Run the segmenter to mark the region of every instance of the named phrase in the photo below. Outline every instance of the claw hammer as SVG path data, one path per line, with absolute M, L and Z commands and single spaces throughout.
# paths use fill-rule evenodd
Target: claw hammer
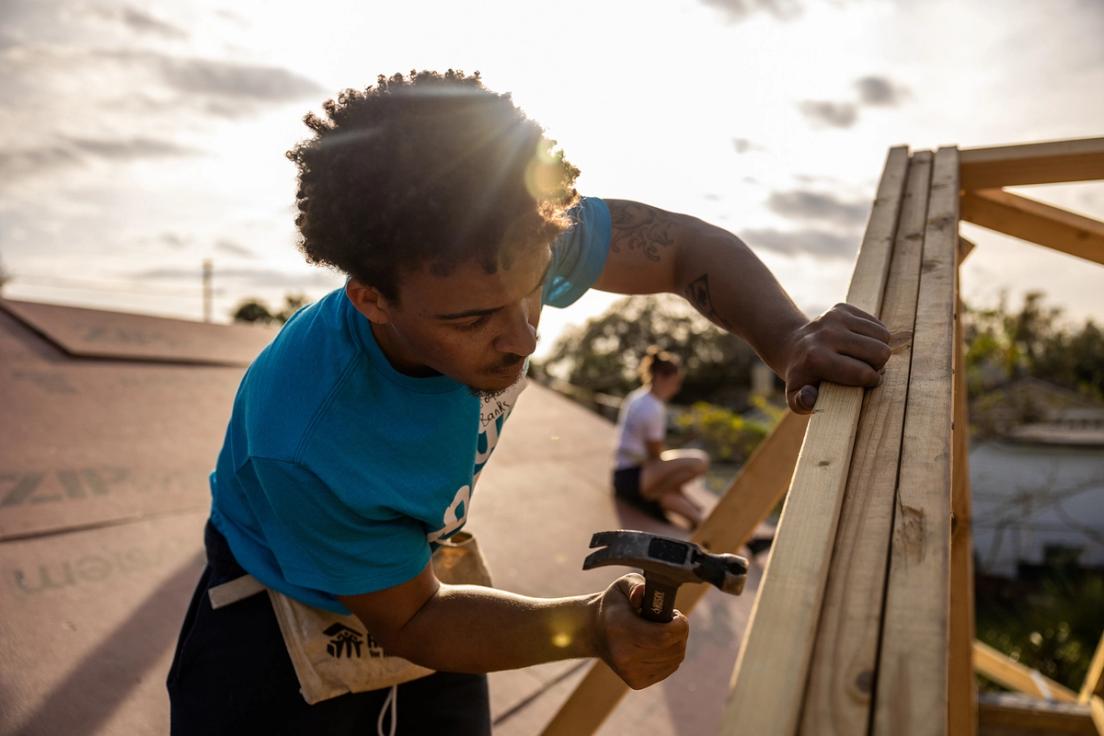
M 641 615 L 646 620 L 664 623 L 672 620 L 676 593 L 682 583 L 710 583 L 724 592 L 735 595 L 742 593 L 748 570 L 748 559 L 732 554 L 713 554 L 690 542 L 640 531 L 626 530 L 595 532 L 590 543 L 590 548 L 601 548 L 586 557 L 583 564 L 584 570 L 611 565 L 625 565 L 641 569 L 646 580 Z

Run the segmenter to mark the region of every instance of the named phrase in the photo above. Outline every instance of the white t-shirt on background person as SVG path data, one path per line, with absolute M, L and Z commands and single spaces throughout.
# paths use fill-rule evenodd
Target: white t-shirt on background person
M 653 394 L 648 386 L 643 386 L 628 394 L 622 404 L 618 419 L 619 438 L 616 453 L 615 467 L 619 470 L 640 465 L 648 458 L 646 442 L 663 441 L 666 435 L 666 405 Z

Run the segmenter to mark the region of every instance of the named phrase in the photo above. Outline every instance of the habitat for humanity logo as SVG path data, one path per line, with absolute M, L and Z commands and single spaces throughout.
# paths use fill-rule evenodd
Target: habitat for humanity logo
M 361 657 L 361 651 L 363 643 L 363 634 L 340 623 L 335 623 L 324 630 L 324 634 L 331 637 L 326 649 L 329 655 L 336 658 L 347 657 Z

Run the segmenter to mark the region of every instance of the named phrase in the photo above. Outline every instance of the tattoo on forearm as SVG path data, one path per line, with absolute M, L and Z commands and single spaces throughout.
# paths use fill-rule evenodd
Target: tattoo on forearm
M 686 297 L 699 312 L 715 323 L 720 325 L 731 331 L 732 327 L 715 309 L 709 287 L 707 274 L 702 274 L 701 276 L 688 284 L 684 291 Z
M 612 202 L 610 208 L 613 229 L 610 247 L 613 252 L 638 252 L 649 260 L 658 262 L 661 258 L 661 250 L 674 244 L 673 230 L 674 222 L 666 213 L 638 203 L 630 202 Z

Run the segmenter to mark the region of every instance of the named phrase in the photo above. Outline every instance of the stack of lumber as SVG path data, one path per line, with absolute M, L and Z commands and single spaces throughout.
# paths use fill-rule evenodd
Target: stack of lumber
M 965 469 L 953 467 L 952 457 L 966 458 L 955 450 L 955 376 L 958 243 L 959 154 L 955 147 L 909 154 L 905 147 L 890 150 L 846 301 L 881 318 L 892 333 L 892 351 L 881 386 L 870 390 L 824 385 L 799 456 L 770 560 L 735 673 L 723 730 L 724 734 L 941 734 L 947 731 L 949 678 L 971 679 L 969 591 L 952 592 L 953 479 Z M 955 563 L 969 565 L 968 545 L 955 554 Z M 968 517 L 964 493 L 958 494 L 956 512 Z M 965 652 L 958 663 L 948 659 L 951 650 Z M 972 706 L 967 697 L 963 716 L 969 719 Z M 962 639 L 966 645 L 952 648 L 952 636 Z

